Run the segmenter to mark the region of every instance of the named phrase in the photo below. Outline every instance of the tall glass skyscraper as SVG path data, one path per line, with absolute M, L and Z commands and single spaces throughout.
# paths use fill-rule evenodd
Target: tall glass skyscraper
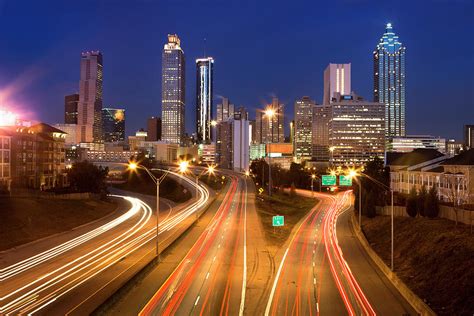
M 299 162 L 303 159 L 311 159 L 312 153 L 312 115 L 314 105 L 315 107 L 315 102 L 305 95 L 301 100 L 297 100 L 294 105 L 294 138 L 295 154 Z
M 178 144 L 183 143 L 185 131 L 185 62 L 184 53 L 180 46 L 180 38 L 175 34 L 168 34 L 168 43 L 165 44 L 162 55 L 162 140 L 171 143 Z
M 213 108 L 213 68 L 214 61 L 212 57 L 205 57 L 207 58 L 196 59 L 196 68 L 197 72 L 196 85 L 196 109 L 197 139 L 198 143 L 210 143 L 212 139 L 211 130 L 211 119 Z
M 79 101 L 77 111 L 77 129 L 78 140 L 81 142 L 102 142 L 102 121 L 101 116 L 102 112 L 102 102 L 103 60 L 103 56 L 99 51 L 83 52 L 81 56 L 80 74 Z
M 385 121 L 386 137 L 406 136 L 405 114 L 405 54 L 406 48 L 399 42 L 399 38 L 393 31 L 391 23 L 386 24 L 386 31 L 383 35 L 373 54 L 374 66 L 374 101 L 385 104 Z
M 109 108 L 102 108 L 102 122 L 103 134 L 104 132 L 103 138 L 105 142 L 119 142 L 125 140 L 125 109 Z

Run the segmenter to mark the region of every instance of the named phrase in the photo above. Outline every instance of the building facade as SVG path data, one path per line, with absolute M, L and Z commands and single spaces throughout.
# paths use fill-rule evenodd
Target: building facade
M 77 124 L 78 122 L 78 110 L 79 98 L 79 94 L 75 93 L 77 94 L 73 94 L 65 96 L 65 114 L 64 123 L 67 124 Z
M 348 95 L 352 92 L 351 89 L 351 64 L 349 63 L 347 64 L 329 64 L 324 72 L 324 85 L 323 104 L 326 105 L 330 104 L 333 100 L 336 92 L 342 95 Z
M 331 112 L 331 105 L 314 105 L 312 115 L 312 156 L 315 161 L 322 162 L 328 162 L 330 158 L 329 151 L 329 123 Z
M 111 108 L 102 108 L 102 120 L 103 138 L 105 142 L 123 142 L 125 139 L 125 109 Z
M 10 132 L 2 130 L 0 126 L 0 191 L 9 191 L 11 184 L 11 139 Z
M 217 112 L 216 122 L 219 123 L 233 117 L 234 113 L 234 104 L 230 103 L 228 98 L 223 97 L 221 103 L 217 104 L 217 108 L 216 112 Z
M 328 126 L 329 146 L 332 149 L 330 153 L 330 160 L 333 165 L 340 166 L 360 166 L 364 164 L 374 157 L 378 157 L 384 160 L 385 146 L 385 129 L 384 120 L 385 116 L 384 105 L 380 103 L 370 102 L 366 101 L 353 93 L 348 96 L 339 95 L 331 106 L 331 113 Z
M 284 142 L 285 137 L 284 132 L 284 106 L 276 97 L 272 99 L 272 103 L 267 106 L 267 109 L 272 109 L 274 113 L 273 117 L 268 117 L 263 110 L 257 110 L 256 115 L 256 142 L 265 144 L 268 143 L 280 143 Z
M 391 23 L 386 24 L 386 30 L 373 53 L 374 71 L 374 102 L 385 103 L 385 114 L 386 136 L 388 138 L 400 136 L 405 136 L 406 132 L 405 113 L 405 94 L 406 90 L 405 85 L 405 53 L 406 49 L 399 40 L 399 38 L 393 31 Z
M 183 142 L 185 130 L 185 60 L 184 53 L 180 45 L 180 38 L 175 34 L 168 34 L 168 43 L 165 44 L 162 54 L 162 140 L 170 143 L 179 144 Z
M 67 146 L 71 146 L 77 144 L 78 144 L 76 132 L 77 132 L 77 125 L 75 124 L 55 124 L 52 126 L 66 133 L 65 140 L 65 145 Z
M 196 134 L 198 143 L 210 143 L 212 140 L 212 133 L 211 124 L 213 109 L 213 77 L 214 61 L 212 57 L 207 57 L 205 58 L 196 59 L 196 113 Z
M 312 155 L 312 129 L 313 109 L 316 103 L 308 97 L 306 96 L 301 99 L 302 100 L 297 100 L 294 105 L 294 126 L 293 139 L 295 155 L 298 162 L 304 159 L 311 159 Z
M 102 112 L 103 80 L 103 56 L 99 51 L 83 52 L 81 58 L 79 94 L 79 99 L 77 115 L 77 134 L 80 142 L 103 142 L 102 135 L 102 121 L 101 116 Z
M 246 118 L 236 114 L 234 117 L 217 125 L 218 141 L 216 145 L 216 162 L 220 167 L 240 172 L 243 172 L 249 169 L 250 157 L 249 122 Z
M 473 149 L 474 147 L 474 125 L 464 125 L 464 145 L 466 148 L 467 149 Z
M 162 121 L 160 117 L 149 117 L 147 121 L 147 141 L 157 141 L 161 140 L 162 136 Z
M 427 135 L 408 135 L 404 137 L 394 137 L 387 140 L 387 146 L 386 150 L 396 152 L 410 152 L 417 148 L 433 149 L 437 150 L 442 153 L 446 153 L 446 139 L 440 137 L 436 137 Z

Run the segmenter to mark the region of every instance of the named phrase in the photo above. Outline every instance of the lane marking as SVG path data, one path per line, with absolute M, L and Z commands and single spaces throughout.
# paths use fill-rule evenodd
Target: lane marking
M 198 302 L 199 302 L 200 296 L 198 296 L 196 300 L 194 305 L 197 306 Z
M 247 223 L 247 184 L 245 180 L 245 194 L 244 215 L 244 236 L 243 263 L 244 263 L 243 270 L 242 287 L 241 300 L 239 312 L 239 316 L 243 316 L 243 314 L 245 306 L 245 302 L 247 278 L 247 237 L 246 233 Z
M 210 272 L 208 272 L 206 276 L 206 280 L 209 278 Z
M 270 312 L 271 306 L 276 288 L 283 265 L 286 259 L 287 253 L 288 255 L 289 248 L 287 248 L 285 252 L 276 275 L 272 288 L 270 295 L 269 300 L 267 304 L 265 312 L 265 316 L 268 316 Z

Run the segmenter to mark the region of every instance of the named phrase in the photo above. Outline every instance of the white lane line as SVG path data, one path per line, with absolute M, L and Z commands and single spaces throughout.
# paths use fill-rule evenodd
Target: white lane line
M 271 306 L 276 288 L 281 272 L 282 268 L 289 250 L 289 248 L 287 248 L 285 252 L 276 275 L 272 288 L 270 295 L 269 300 L 266 307 L 265 314 L 263 315 L 268 316 L 270 312 Z
M 316 303 L 316 307 L 318 314 L 319 312 L 319 305 L 317 301 Z
M 206 280 L 209 278 L 210 272 L 208 272 L 206 276 Z
M 213 263 L 216 259 L 216 256 L 214 256 L 213 261 Z
M 313 284 L 316 285 L 316 278 L 313 278 Z
M 243 272 L 242 287 L 241 300 L 239 312 L 239 316 L 243 316 L 244 309 L 245 305 L 245 301 L 247 276 L 247 249 L 246 245 L 247 239 L 246 231 L 247 223 L 247 213 L 246 215 L 247 207 L 247 185 L 245 181 L 245 185 L 244 214 L 244 242 L 243 257 L 244 255 L 243 262 Z
M 196 300 L 194 305 L 197 306 L 198 302 L 199 302 L 200 296 L 198 296 Z

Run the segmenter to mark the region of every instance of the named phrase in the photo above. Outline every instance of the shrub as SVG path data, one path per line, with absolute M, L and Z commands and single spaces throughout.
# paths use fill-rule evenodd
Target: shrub
M 429 191 L 425 201 L 424 208 L 426 216 L 430 218 L 434 218 L 438 217 L 439 211 L 439 206 L 436 187 L 435 189 L 434 185 Z
M 415 188 L 413 186 L 410 190 L 409 195 L 406 200 L 406 208 L 407 214 L 411 217 L 416 217 L 417 215 L 417 193 Z
M 418 214 L 422 216 L 426 216 L 425 211 L 425 202 L 427 199 L 428 193 L 425 185 L 423 185 L 420 190 L 418 194 L 417 203 L 417 210 Z

